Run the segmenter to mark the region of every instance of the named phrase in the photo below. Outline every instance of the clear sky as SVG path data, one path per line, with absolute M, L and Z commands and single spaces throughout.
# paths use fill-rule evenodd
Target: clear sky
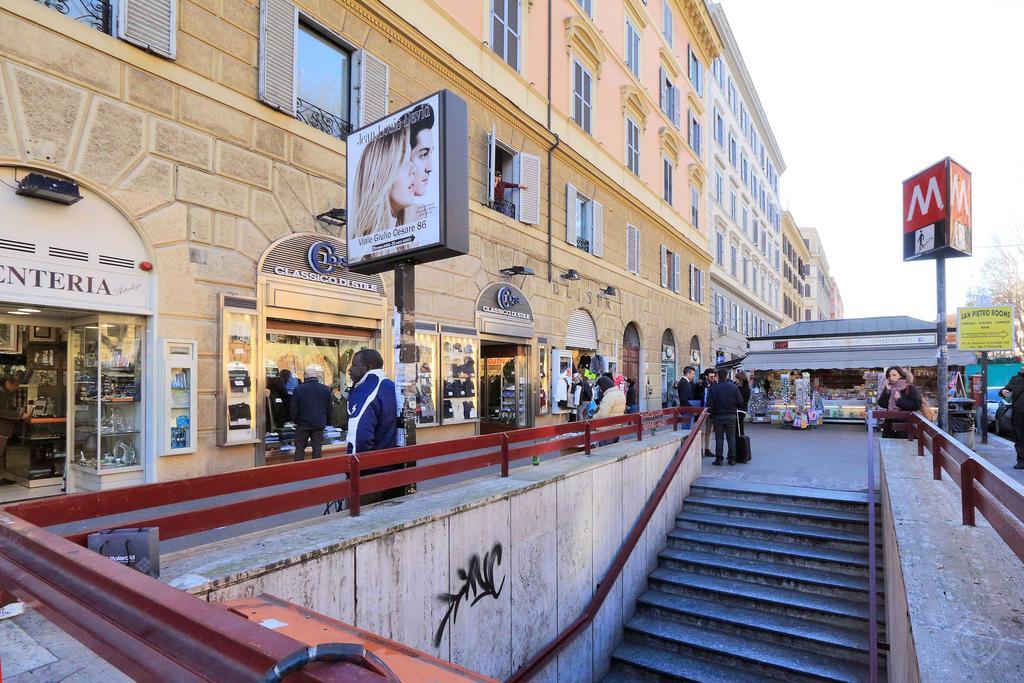
M 981 266 L 993 238 L 1014 225 L 1024 225 L 1024 87 L 1021 79 L 1024 0 L 896 0 L 841 3 L 835 0 L 721 0 L 787 166 L 779 181 L 783 207 L 791 210 L 798 225 L 818 228 L 844 301 L 846 317 L 905 314 L 933 321 L 936 315 L 935 262 L 902 263 L 901 181 L 949 155 L 972 172 L 974 257 L 947 260 L 947 311 L 965 303 L 966 291 L 982 277 Z

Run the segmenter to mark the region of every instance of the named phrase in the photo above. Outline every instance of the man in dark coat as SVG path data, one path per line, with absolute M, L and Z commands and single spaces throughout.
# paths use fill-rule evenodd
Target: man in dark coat
M 1018 469 L 1024 469 L 1024 367 L 1017 373 L 1000 393 L 1005 397 L 1010 398 L 1012 402 L 1011 420 L 1017 461 L 1013 468 Z
M 736 458 L 737 411 L 743 407 L 743 400 L 738 387 L 728 377 L 728 370 L 718 370 L 718 381 L 708 389 L 706 406 L 710 414 L 713 423 L 716 443 L 715 448 L 715 459 L 712 464 L 718 466 L 723 464 L 722 460 L 724 441 L 728 440 L 728 465 L 735 465 Z
M 328 421 L 331 409 L 331 390 L 319 381 L 316 369 L 311 366 L 304 371 L 305 381 L 297 386 L 291 398 L 290 407 L 291 419 L 296 424 L 294 461 L 304 461 L 307 442 L 311 445 L 313 459 L 320 458 L 324 436 L 324 429 Z
M 694 388 L 693 381 L 695 374 L 695 368 L 691 366 L 686 366 L 683 371 L 683 375 L 677 384 L 677 390 L 679 401 L 681 406 L 687 406 L 691 405 L 690 401 L 694 399 Z

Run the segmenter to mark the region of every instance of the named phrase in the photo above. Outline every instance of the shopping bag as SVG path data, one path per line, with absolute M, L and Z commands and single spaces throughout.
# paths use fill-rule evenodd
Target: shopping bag
M 87 540 L 87 548 L 115 561 L 155 578 L 159 578 L 159 536 L 157 527 L 147 527 L 145 528 L 127 528 L 106 530 L 89 534 Z

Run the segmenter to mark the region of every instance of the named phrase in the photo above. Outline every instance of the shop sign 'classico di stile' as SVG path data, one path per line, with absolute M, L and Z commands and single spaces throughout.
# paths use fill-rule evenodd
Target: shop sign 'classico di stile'
M 468 119 L 466 102 L 448 90 L 442 90 L 422 100 L 353 132 L 347 138 L 347 252 L 349 269 L 366 274 L 390 270 L 396 263 L 423 263 L 469 253 L 468 179 Z
M 903 261 L 944 257 L 972 256 L 972 231 L 971 210 L 972 204 L 971 173 L 948 157 L 903 182 Z

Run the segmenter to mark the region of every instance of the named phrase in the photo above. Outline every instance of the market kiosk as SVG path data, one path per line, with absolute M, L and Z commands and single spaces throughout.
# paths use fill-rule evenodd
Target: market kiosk
M 868 409 L 876 404 L 886 367 L 897 365 L 909 371 L 926 401 L 935 407 L 938 397 L 935 324 L 904 316 L 799 322 L 763 337 L 749 338 L 750 351 L 741 366 L 751 376 L 752 394 L 749 412 L 752 420 L 804 427 L 829 422 L 864 423 Z M 948 355 L 951 378 L 976 359 L 974 353 L 950 349 Z

